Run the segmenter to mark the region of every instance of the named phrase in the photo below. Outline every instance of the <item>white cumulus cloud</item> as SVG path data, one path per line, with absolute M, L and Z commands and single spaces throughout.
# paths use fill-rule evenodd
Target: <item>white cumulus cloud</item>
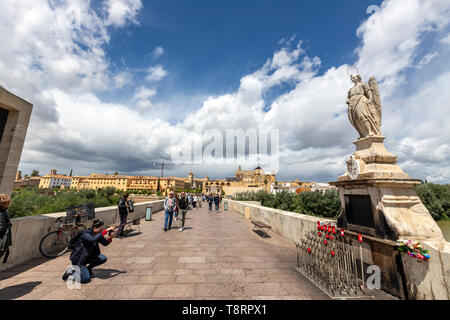
M 122 27 L 128 22 L 137 24 L 138 22 L 136 18 L 142 6 L 141 0 L 106 0 L 104 3 L 104 8 L 107 13 L 107 17 L 106 24 L 118 27 Z
M 146 79 L 150 81 L 159 81 L 166 77 L 168 75 L 168 71 L 166 71 L 162 65 L 157 65 L 147 69 L 147 74 Z
M 156 47 L 152 53 L 153 58 L 156 59 L 160 57 L 164 54 L 164 50 L 163 47 L 159 46 L 157 47 Z

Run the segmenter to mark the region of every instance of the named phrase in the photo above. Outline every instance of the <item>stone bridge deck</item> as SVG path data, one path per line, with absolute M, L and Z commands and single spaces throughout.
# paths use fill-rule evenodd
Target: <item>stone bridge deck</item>
M 68 255 L 52 260 L 42 258 L 27 263 L 7 271 L 0 273 L 0 299 L 140 299 L 300 299 L 327 299 L 329 298 L 309 281 L 293 269 L 296 264 L 296 250 L 295 245 L 272 233 L 270 238 L 262 238 L 252 230 L 252 225 L 237 213 L 230 211 L 208 213 L 206 208 L 188 211 L 185 232 L 178 232 L 179 222 L 174 220 L 171 231 L 163 232 L 163 212 L 155 213 L 151 222 L 142 222 L 140 235 L 136 230 L 128 238 L 121 240 L 114 239 L 109 247 L 101 247 L 102 253 L 108 257 L 107 263 L 94 269 L 96 276 L 91 283 L 82 285 L 81 290 L 69 290 L 61 279 L 62 273 L 69 264 Z

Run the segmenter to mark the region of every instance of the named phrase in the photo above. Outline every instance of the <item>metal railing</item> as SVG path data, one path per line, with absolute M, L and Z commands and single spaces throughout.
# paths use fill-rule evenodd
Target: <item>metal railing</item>
M 349 231 L 341 231 L 334 225 L 324 225 L 322 224 L 317 226 L 317 230 L 310 231 L 301 243 L 296 243 L 297 249 L 297 270 L 309 279 L 328 295 L 333 298 L 348 298 L 369 297 L 370 295 L 366 289 L 365 268 L 363 254 L 363 245 L 364 239 L 372 241 L 380 242 L 386 245 L 395 246 L 395 242 L 362 235 Z

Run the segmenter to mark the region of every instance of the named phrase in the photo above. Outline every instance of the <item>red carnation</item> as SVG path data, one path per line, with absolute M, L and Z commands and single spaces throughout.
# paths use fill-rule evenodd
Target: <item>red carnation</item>
M 359 233 L 358 236 L 358 240 L 361 244 L 363 242 L 363 238 L 361 233 Z

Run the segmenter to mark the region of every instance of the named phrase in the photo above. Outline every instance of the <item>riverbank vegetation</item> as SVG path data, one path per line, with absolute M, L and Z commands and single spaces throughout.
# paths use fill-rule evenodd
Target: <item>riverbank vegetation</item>
M 112 187 L 108 187 L 104 189 L 94 190 L 90 190 L 86 189 L 77 191 L 73 189 L 40 189 L 35 186 L 30 186 L 23 189 L 14 190 L 12 196 L 12 201 L 8 211 L 14 218 L 28 216 L 60 212 L 65 212 L 67 207 L 76 206 L 89 203 L 94 203 L 96 207 L 104 207 L 116 205 L 123 192 Z
M 442 185 L 430 183 L 424 183 L 426 184 L 417 185 L 415 189 L 421 200 L 432 216 L 436 221 L 442 220 L 446 221 L 450 220 L 450 184 Z

